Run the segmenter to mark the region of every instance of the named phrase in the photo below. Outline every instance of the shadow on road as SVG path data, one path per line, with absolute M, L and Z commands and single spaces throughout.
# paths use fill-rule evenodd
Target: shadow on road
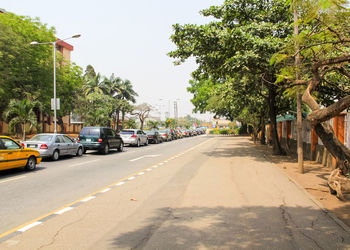
M 134 231 L 123 234 L 112 241 L 113 248 L 142 249 L 147 245 L 147 249 L 240 249 L 340 249 L 350 242 L 350 236 L 333 222 L 328 216 L 324 216 L 323 212 L 311 208 L 291 207 L 249 207 L 235 208 L 217 207 L 211 208 L 205 207 L 173 208 L 163 208 L 156 211 L 156 215 L 144 221 L 144 226 Z

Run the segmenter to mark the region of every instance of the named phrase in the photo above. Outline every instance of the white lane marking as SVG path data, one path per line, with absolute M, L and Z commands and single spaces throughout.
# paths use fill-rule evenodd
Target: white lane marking
M 158 165 L 160 166 L 164 164 L 165 163 L 159 163 Z
M 164 163 L 168 163 L 168 160 L 165 160 Z
M 101 193 L 104 193 L 110 190 L 111 190 L 111 188 L 107 188 L 103 190 L 102 189 Z
M 20 176 L 22 177 L 17 177 L 9 179 L 2 181 L 0 181 L 0 184 L 3 183 L 15 180 L 21 179 L 27 177 L 25 176 Z
M 80 201 L 82 202 L 86 202 L 95 198 L 97 197 L 95 196 L 91 196 L 86 198 L 82 200 Z
M 59 211 L 54 213 L 54 214 L 59 215 L 63 214 L 64 213 L 73 209 L 73 207 L 67 207 Z
M 146 172 L 142 172 L 138 173 L 138 175 L 144 175 L 145 173 Z
M 120 186 L 124 184 L 126 182 L 120 182 L 116 184 L 114 185 L 116 186 Z
M 99 159 L 95 159 L 97 160 L 86 161 L 88 162 L 83 162 L 71 165 L 68 167 L 74 167 L 84 165 L 95 162 L 100 161 Z
M 20 232 L 24 232 L 30 229 L 31 228 L 32 228 L 40 224 L 41 224 L 43 223 L 39 221 L 35 221 L 37 222 L 34 222 L 16 231 Z
M 145 170 L 148 171 L 148 172 L 153 170 L 150 168 Z
M 128 160 L 132 162 L 135 161 L 148 157 L 148 158 L 151 157 L 157 157 L 161 155 L 145 155 L 131 160 Z
M 133 176 L 127 179 L 128 180 L 132 180 L 136 178 Z

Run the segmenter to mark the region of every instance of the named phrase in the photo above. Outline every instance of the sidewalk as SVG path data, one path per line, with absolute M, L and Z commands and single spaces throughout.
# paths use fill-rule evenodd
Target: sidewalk
M 343 222 L 350 227 L 350 195 L 345 195 L 346 201 L 341 201 L 334 196 L 330 194 L 329 189 L 327 185 L 327 181 L 330 171 L 328 168 L 317 162 L 311 161 L 304 161 L 304 174 L 298 174 L 298 165 L 296 157 L 286 156 L 277 156 L 272 154 L 272 148 L 268 146 L 257 143 L 255 146 L 253 142 L 250 144 L 265 155 L 266 159 L 267 159 L 275 164 L 281 169 L 289 176 L 293 178 L 298 183 L 309 193 L 318 201 L 319 201 L 326 210 L 329 211 L 335 215 Z
M 60 215 L 48 219 L 41 224 L 0 244 L 0 249 L 140 249 L 319 249 L 346 249 L 350 247 L 350 234 L 318 206 L 310 196 L 270 161 L 269 157 L 263 150 L 255 148 L 246 137 L 214 137 L 175 158 L 171 158 L 151 170 L 136 174 L 134 178 L 123 185 L 116 187 L 77 207 Z

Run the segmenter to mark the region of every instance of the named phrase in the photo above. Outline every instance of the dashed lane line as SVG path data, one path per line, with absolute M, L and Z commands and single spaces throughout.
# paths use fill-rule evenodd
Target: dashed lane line
M 54 215 L 60 215 L 71 210 L 79 204 L 77 203 L 84 203 L 95 198 L 98 195 L 106 192 L 110 190 L 114 186 L 120 186 L 124 184 L 128 181 L 132 180 L 136 178 L 136 176 L 145 174 L 145 171 L 150 171 L 154 168 L 156 168 L 163 165 L 170 160 L 178 157 L 200 146 L 205 143 L 214 139 L 215 138 L 210 139 L 205 141 L 175 156 L 169 158 L 168 160 L 161 162 L 157 165 L 152 166 L 133 174 L 126 177 L 120 180 L 115 183 L 108 185 L 108 186 L 71 203 L 66 205 L 61 208 L 48 213 L 35 219 L 24 224 L 20 226 L 10 230 L 4 233 L 0 234 L 0 242 L 10 238 L 18 234 L 18 233 L 22 233 L 36 226 L 41 224 L 45 221 L 50 217 Z M 19 178 L 23 178 L 26 176 L 18 177 Z M 92 161 L 97 161 L 96 159 Z M 9 181 L 11 180 L 6 180 Z

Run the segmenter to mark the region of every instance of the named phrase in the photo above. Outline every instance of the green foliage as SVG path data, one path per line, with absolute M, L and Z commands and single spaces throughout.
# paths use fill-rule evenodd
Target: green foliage
M 159 121 L 149 120 L 147 123 L 147 127 L 150 129 L 157 129 L 160 124 L 160 122 Z
M 0 96 L 1 100 L 0 107 L 0 114 L 4 110 L 11 99 L 22 99 L 26 97 L 29 92 L 32 96 L 38 100 L 39 96 L 42 103 L 50 102 L 49 95 L 52 95 L 52 90 L 53 86 L 47 83 L 52 81 L 52 49 L 49 45 L 41 46 L 31 46 L 29 42 L 36 41 L 55 41 L 54 29 L 40 23 L 39 19 L 32 19 L 28 17 L 18 16 L 9 12 L 0 16 Z
M 126 120 L 124 123 L 124 127 L 127 129 L 136 129 L 137 127 L 137 125 L 136 120 L 132 119 L 128 119 L 130 120 Z
M 233 129 L 229 128 L 219 129 L 210 130 L 209 133 L 209 134 L 222 135 L 238 135 L 239 133 L 239 128 L 237 127 Z
M 193 94 L 192 102 L 195 107 L 195 111 L 204 112 L 208 111 L 213 112 L 217 116 L 225 117 L 230 120 L 237 120 L 257 126 L 261 126 L 262 122 L 269 117 L 271 121 L 275 121 L 277 113 L 282 113 L 291 108 L 289 98 L 281 96 L 285 90 L 283 80 L 278 84 L 274 84 L 278 68 L 270 63 L 271 58 L 285 43 L 292 31 L 292 15 L 288 10 L 289 6 L 284 4 L 284 1 L 274 0 L 263 1 L 257 0 L 227 0 L 220 6 L 213 6 L 200 12 L 205 16 L 213 17 L 217 20 L 204 25 L 187 24 L 183 25 L 177 24 L 173 25 L 174 32 L 171 38 L 177 49 L 167 54 L 176 60 L 174 64 L 181 64 L 189 58 L 194 56 L 198 67 L 192 74 L 193 79 L 190 83 L 189 92 Z M 282 61 L 283 55 L 273 57 L 273 62 Z
M 27 99 L 19 100 L 12 99 L 9 104 L 7 110 L 5 111 L 3 116 L 6 121 L 9 121 L 9 124 L 10 132 L 14 132 L 16 125 L 20 125 L 22 130 L 23 136 L 23 140 L 25 140 L 26 131 L 25 127 L 27 123 L 28 124 L 30 125 L 30 129 L 34 127 L 36 127 L 39 132 L 39 128 L 37 127 L 37 123 L 36 116 L 34 112 L 34 108 L 38 107 L 38 108 L 42 107 L 40 103 L 35 101 L 33 102 Z

